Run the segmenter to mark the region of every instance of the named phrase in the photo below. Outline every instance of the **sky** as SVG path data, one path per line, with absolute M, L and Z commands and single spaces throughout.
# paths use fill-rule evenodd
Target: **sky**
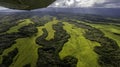
M 90 7 L 101 8 L 120 8 L 120 0 L 56 0 L 54 3 L 47 7 L 56 7 L 69 8 L 76 8 L 74 7 L 80 8 L 78 7 L 82 8 L 80 7 L 85 8 L 83 7 L 87 8 L 86 7 L 88 8 Z M 10 10 L 10 9 L 0 6 L 0 11 L 9 10 Z
M 5 10 L 9 8 L 5 8 L 1 6 L 0 5 L 0 10 Z
M 70 8 L 73 7 L 71 8 L 76 7 L 89 7 L 102 8 L 120 8 L 120 0 L 58 0 L 51 5 L 48 7 L 65 7 Z

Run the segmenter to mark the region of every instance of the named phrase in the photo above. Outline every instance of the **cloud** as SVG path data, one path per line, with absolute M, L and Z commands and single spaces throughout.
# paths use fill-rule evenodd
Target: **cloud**
M 97 3 L 96 5 L 96 3 L 92 6 L 95 7 L 100 7 L 113 8 L 120 8 L 120 1 L 116 0 L 104 0 L 104 2 L 102 3 Z
M 120 8 L 120 0 L 58 0 L 51 5 L 48 7 L 92 7 L 105 8 Z
M 1 7 L 0 5 L 0 10 L 7 10 L 9 8 Z
M 21 10 L 11 9 L 4 7 L 0 6 L 0 12 L 18 12 L 23 11 L 25 10 Z

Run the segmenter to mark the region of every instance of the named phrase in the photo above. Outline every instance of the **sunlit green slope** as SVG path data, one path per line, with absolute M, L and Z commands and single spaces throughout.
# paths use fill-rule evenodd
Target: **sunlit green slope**
M 13 67 L 28 67 L 26 66 L 35 67 L 39 67 L 40 64 L 41 66 L 42 67 L 47 67 L 46 65 L 50 65 L 48 67 L 64 67 L 62 66 L 71 67 L 107 67 L 112 66 L 110 67 L 115 67 L 118 62 L 115 61 L 118 59 L 113 59 L 117 57 L 119 60 L 119 56 L 120 36 L 120 27 L 118 26 L 113 25 L 109 24 L 109 25 L 100 24 L 96 24 L 84 22 L 69 22 L 57 20 L 58 19 L 54 18 L 50 21 L 47 21 L 42 25 L 37 26 L 35 22 L 30 19 L 28 19 L 20 20 L 17 26 L 15 26 L 11 27 L 8 31 L 5 32 L 1 35 L 6 35 L 6 36 L 10 35 L 14 36 L 17 38 L 12 40 L 16 42 L 14 43 L 10 46 L 1 50 L 0 61 L 0 66 L 3 66 L 8 67 L 6 66 Z M 114 62 L 107 63 L 105 63 L 109 61 L 105 61 L 103 60 L 109 60 Z M 36 30 L 37 28 L 37 32 L 36 33 L 32 33 Z M 14 55 L 13 55 L 9 52 L 13 52 Z M 111 59 L 109 59 L 109 58 L 110 57 L 115 57 Z M 23 33 L 27 31 L 29 33 L 25 34 L 27 33 Z M 14 52 L 15 49 L 18 51 Z M 112 42 L 113 44 L 111 45 L 110 43 Z M 116 64 L 112 63 L 115 62 L 116 62 Z M 32 29 L 35 27 L 36 29 Z M 9 38 L 8 36 L 8 40 L 9 42 Z M 16 35 L 11 35 L 13 34 L 15 34 Z M 107 59 L 106 56 L 108 57 Z M 102 61 L 101 59 L 102 57 Z
M 110 24 L 109 25 L 99 24 L 89 24 L 92 26 L 96 28 L 101 30 L 105 35 L 105 36 L 110 38 L 116 41 L 120 47 L 120 27 Z
M 39 47 L 40 47 L 42 46 L 38 46 L 35 42 L 36 38 L 42 35 L 43 32 L 42 31 L 43 28 L 46 28 L 49 32 L 50 30 L 48 37 L 45 39 L 49 39 L 47 40 L 54 38 L 54 30 L 52 29 L 52 25 L 57 23 L 58 22 L 55 18 L 54 20 L 49 22 L 43 26 L 37 27 L 38 31 L 39 32 L 34 35 L 30 37 L 24 38 L 20 38 L 16 40 L 16 44 L 15 44 L 9 48 L 5 50 L 3 54 L 0 56 L 0 57 L 2 61 L 2 56 L 6 55 L 10 52 L 16 48 L 18 48 L 18 52 L 19 51 L 17 55 L 14 59 L 12 65 L 11 63 L 10 67 L 22 67 L 27 64 L 31 64 L 31 67 L 35 67 L 36 65 L 37 60 L 38 56 L 37 51 Z M 22 26 L 26 26 L 31 23 L 35 24 L 33 23 L 35 22 L 30 21 L 30 19 L 25 19 L 25 20 L 18 24 L 18 25 L 11 28 L 6 32 L 9 33 L 18 32 L 18 29 L 22 27 Z
M 68 22 L 64 22 L 65 25 L 64 28 L 71 36 L 71 37 L 67 43 L 65 43 L 65 44 L 62 51 L 60 53 L 60 57 L 63 58 L 68 55 L 71 55 L 77 58 L 78 58 L 78 60 L 77 67 L 99 67 L 98 62 L 97 64 L 98 56 L 93 50 L 95 45 L 96 46 L 100 46 L 100 44 L 96 42 L 92 41 L 91 41 L 87 39 L 83 36 L 85 32 L 85 29 L 75 27 L 75 25 L 67 23 Z

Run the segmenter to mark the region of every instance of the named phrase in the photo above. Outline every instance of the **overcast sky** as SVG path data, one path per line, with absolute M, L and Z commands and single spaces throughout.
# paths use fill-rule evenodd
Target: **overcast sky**
M 9 8 L 5 8 L 0 6 L 0 10 L 5 10 Z
M 68 8 L 81 7 L 91 7 L 104 8 L 120 8 L 120 0 L 56 0 L 56 2 L 55 2 L 51 5 L 48 7 L 63 7 Z M 8 8 L 5 8 L 0 6 L 0 10 L 8 10 Z
M 100 7 L 105 8 L 120 8 L 120 0 L 57 0 L 55 3 L 50 6 L 51 7 L 73 7 L 71 8 L 76 7 L 97 7 L 100 8 L 98 7 L 102 8 Z

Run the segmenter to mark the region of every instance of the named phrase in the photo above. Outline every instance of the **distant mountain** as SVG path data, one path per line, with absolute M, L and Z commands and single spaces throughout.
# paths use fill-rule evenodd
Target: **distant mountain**
M 59 8 L 49 7 L 47 8 L 37 9 L 29 11 L 21 10 L 14 10 L 10 9 L 4 10 L 0 10 L 0 13 L 4 13 L 5 11 L 5 14 L 18 13 L 18 12 L 21 13 L 25 12 L 35 14 L 39 15 L 38 14 L 38 13 L 43 14 L 41 13 L 45 14 L 49 13 L 56 14 L 62 13 L 66 14 L 64 13 L 75 14 L 87 14 L 100 15 L 106 17 L 120 17 L 120 13 L 118 12 L 120 12 L 120 8 Z
M 66 13 L 64 12 L 69 13 L 78 13 L 89 14 L 93 14 L 105 16 L 114 17 L 120 17 L 120 13 L 118 12 L 120 12 L 120 8 L 56 8 L 48 7 L 50 8 L 42 9 L 43 10 L 39 9 L 33 10 L 34 11 L 43 11 L 56 12 L 62 12 Z

